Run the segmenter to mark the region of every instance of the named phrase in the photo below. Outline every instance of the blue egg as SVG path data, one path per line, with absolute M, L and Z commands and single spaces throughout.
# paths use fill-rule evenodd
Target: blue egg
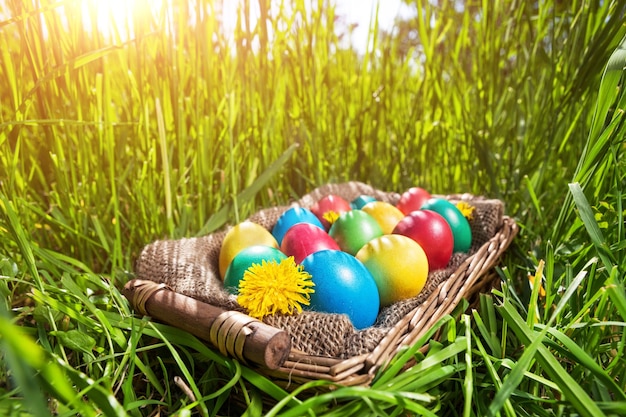
M 292 207 L 283 213 L 279 218 L 272 230 L 272 234 L 277 241 L 279 246 L 281 245 L 283 237 L 292 226 L 299 223 L 310 223 L 324 230 L 324 227 L 320 221 L 310 209 L 301 207 Z
M 373 325 L 380 309 L 380 297 L 374 278 L 362 263 L 353 256 L 343 251 L 331 250 L 323 250 L 309 255 L 301 262 L 304 270 L 310 274 L 315 285 L 308 309 L 321 312 L 344 314 L 348 316 L 356 329 L 362 329 Z
M 367 204 L 371 202 L 377 201 L 375 197 L 366 195 L 361 195 L 356 198 L 350 202 L 351 208 L 359 210 Z

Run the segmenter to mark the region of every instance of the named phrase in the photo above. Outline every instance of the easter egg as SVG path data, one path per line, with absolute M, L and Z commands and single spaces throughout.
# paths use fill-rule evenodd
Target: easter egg
M 339 246 L 330 236 L 327 232 L 314 225 L 307 223 L 298 223 L 290 228 L 284 235 L 281 245 L 281 251 L 288 256 L 294 256 L 295 263 L 301 263 L 305 257 L 312 253 L 327 249 L 340 250 Z
M 423 188 L 417 187 L 411 187 L 401 195 L 400 199 L 396 205 L 396 207 L 406 215 L 415 210 L 419 210 L 424 203 L 431 198 L 431 194 Z
M 461 211 L 452 203 L 447 200 L 439 198 L 431 198 L 422 205 L 422 209 L 435 211 L 443 217 L 448 223 L 452 231 L 454 239 L 454 243 L 453 252 L 468 252 L 471 246 L 472 238 L 472 234 L 470 225 L 468 221 L 463 215 Z
M 380 303 L 377 286 L 372 276 L 362 263 L 353 256 L 345 252 L 333 250 L 324 250 L 309 255 L 301 262 L 305 271 L 311 274 L 315 292 L 311 294 L 310 304 L 307 309 L 323 312 L 342 314 L 346 314 L 357 329 L 361 329 L 371 326 L 375 321 L 379 311 Z
M 376 220 L 369 214 L 361 210 L 352 210 L 341 214 L 331 227 L 328 233 L 337 243 L 342 250 L 352 255 L 356 254 L 357 251 L 370 240 L 383 234 L 382 229 Z
M 219 270 L 220 278 L 224 279 L 225 273 L 227 268 L 235 256 L 244 248 L 254 245 L 263 245 L 278 248 L 279 246 L 276 240 L 269 231 L 259 224 L 249 221 L 244 221 L 229 229 L 222 242 L 219 255 Z
M 417 296 L 425 285 L 428 275 L 428 262 L 425 252 L 419 244 L 407 236 L 390 234 L 381 236 L 370 241 L 357 253 L 356 258 L 361 261 L 370 272 L 377 285 L 382 306 L 386 306 L 396 302 Z
M 341 197 L 333 194 L 330 194 L 322 198 L 311 207 L 311 210 L 321 222 L 326 230 L 329 230 L 331 224 L 335 219 L 329 222 L 329 218 L 336 217 L 342 213 L 352 209 L 349 202 Z
M 279 263 L 288 257 L 278 249 L 273 247 L 260 245 L 254 245 L 241 250 L 234 258 L 228 267 L 225 274 L 224 281 L 224 286 L 231 294 L 237 294 L 238 290 L 239 284 L 245 273 L 253 264 L 257 264 L 261 265 L 263 261 L 273 261 Z
M 379 224 L 384 234 L 391 234 L 393 230 L 398 223 L 405 215 L 400 210 L 390 203 L 379 201 L 374 202 L 371 202 L 363 206 L 361 210 L 371 215 Z
M 451 228 L 445 219 L 439 214 L 430 210 L 417 210 L 410 213 L 401 220 L 394 229 L 393 233 L 406 236 L 416 241 L 423 248 L 428 260 L 429 270 L 434 270 L 446 267 L 453 253 L 454 240 Z
M 272 230 L 272 234 L 280 247 L 280 245 L 285 234 L 292 226 L 298 223 L 310 223 L 324 230 L 324 226 L 310 209 L 301 207 L 292 207 L 284 212 L 277 221 Z
M 362 207 L 371 202 L 377 201 L 375 197 L 366 195 L 361 195 L 352 200 L 350 204 L 353 209 L 355 209 L 360 210 Z

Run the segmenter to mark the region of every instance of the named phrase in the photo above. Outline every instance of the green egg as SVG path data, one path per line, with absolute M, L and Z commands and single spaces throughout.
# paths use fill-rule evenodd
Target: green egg
M 332 225 L 328 233 L 337 243 L 342 251 L 354 255 L 369 241 L 383 234 L 383 230 L 374 217 L 362 210 L 351 210 L 341 214 L 337 220 Z

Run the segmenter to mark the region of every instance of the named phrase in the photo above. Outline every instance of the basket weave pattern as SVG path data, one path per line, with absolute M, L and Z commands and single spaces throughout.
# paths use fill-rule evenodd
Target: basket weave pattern
M 291 316 L 278 315 L 266 317 L 263 321 L 270 325 L 287 331 L 292 338 L 292 350 L 286 363 L 276 371 L 263 370 L 275 379 L 297 384 L 316 379 L 325 379 L 346 385 L 368 384 L 378 369 L 390 360 L 401 347 L 412 344 L 433 326 L 436 321 L 453 310 L 463 298 L 470 299 L 477 293 L 492 287 L 495 278 L 489 272 L 517 233 L 517 226 L 513 220 L 503 215 L 504 209 L 502 202 L 468 195 L 444 196 L 452 202 L 463 200 L 476 207 L 471 224 L 473 239 L 472 246 L 467 254 L 456 253 L 446 268 L 430 272 L 426 285 L 419 296 L 382 308 L 374 326 L 359 331 L 355 330 L 347 316 L 313 312 L 306 312 Z M 245 312 L 238 304 L 235 297 L 224 290 L 218 271 L 218 261 L 221 244 L 227 230 L 196 238 L 156 241 L 145 247 L 136 263 L 137 278 L 166 284 L 177 292 L 226 309 Z M 340 184 L 329 184 L 316 189 L 291 205 L 260 210 L 248 219 L 270 230 L 284 211 L 293 206 L 311 207 L 316 201 L 329 194 L 338 195 L 349 201 L 361 195 L 369 195 L 395 205 L 401 196 L 397 193 L 380 191 L 358 181 Z

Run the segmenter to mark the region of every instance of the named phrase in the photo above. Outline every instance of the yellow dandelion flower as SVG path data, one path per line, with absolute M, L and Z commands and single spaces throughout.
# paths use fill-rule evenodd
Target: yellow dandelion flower
M 310 305 L 310 294 L 314 292 L 312 278 L 310 274 L 303 270 L 302 265 L 296 264 L 293 256 L 285 259 L 280 262 L 263 260 L 261 264 L 254 263 L 245 273 L 239 284 L 239 294 L 237 300 L 241 306 L 247 309 L 250 316 L 260 319 L 266 316 L 277 313 L 290 314 L 302 312 L 302 305 Z
M 339 217 L 339 213 L 336 212 L 332 210 L 328 210 L 330 211 L 325 212 L 322 217 L 332 225 Z
M 456 205 L 466 219 L 471 220 L 473 219 L 473 215 L 475 210 L 475 207 L 464 201 L 459 201 Z

